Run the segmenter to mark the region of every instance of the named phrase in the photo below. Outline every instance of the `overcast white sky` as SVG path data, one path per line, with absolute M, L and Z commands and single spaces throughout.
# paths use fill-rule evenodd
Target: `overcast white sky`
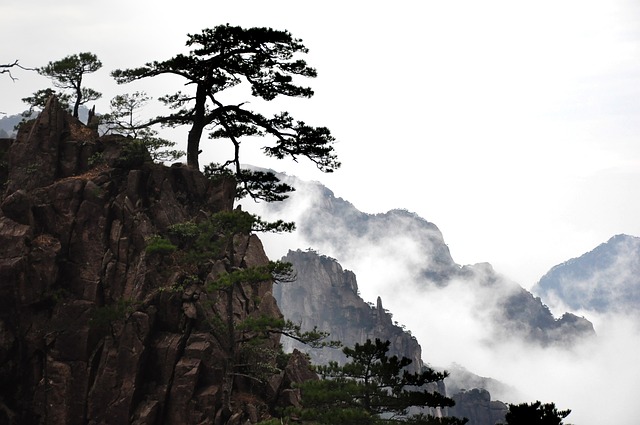
M 83 1 L 3 0 L 0 4 L 0 64 L 19 59 L 23 66 L 40 66 L 70 54 L 91 50 L 103 61 L 103 69 L 86 78 L 86 85 L 105 93 L 97 105 L 98 112 L 107 110 L 108 100 L 115 95 L 142 89 L 155 96 L 183 89 L 181 81 L 169 78 L 118 87 L 109 76 L 110 70 L 137 66 L 185 51 L 186 34 L 223 23 L 288 29 L 311 49 L 305 59 L 319 70 L 319 77 L 311 83 L 317 95 L 309 100 L 275 100 L 278 109 L 287 109 L 310 124 L 328 126 L 339 141 L 336 148 L 344 167 L 333 175 L 321 175 L 308 163 L 271 162 L 249 152 L 243 160 L 322 182 L 363 211 L 372 213 L 405 207 L 439 226 L 458 264 L 490 261 L 498 271 L 529 287 L 552 266 L 583 253 L 617 233 L 640 234 L 640 3 L 632 1 L 404 1 L 400 2 L 350 1 L 297 2 L 293 1 Z M 18 81 L 0 78 L 0 111 L 14 113 L 25 108 L 19 99 L 49 85 L 45 78 L 17 70 Z M 212 148 L 203 140 L 202 164 L 216 159 Z M 187 127 L 173 133 L 181 144 L 186 138 Z

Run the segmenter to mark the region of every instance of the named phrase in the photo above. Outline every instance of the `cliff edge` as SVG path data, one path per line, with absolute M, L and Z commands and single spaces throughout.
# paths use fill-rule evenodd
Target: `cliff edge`
M 222 314 L 237 320 L 253 316 L 282 317 L 271 293 L 272 283 L 239 284 L 232 300 L 207 289 L 207 283 L 232 270 L 267 264 L 268 260 L 256 235 L 237 235 L 229 248 L 195 272 L 196 278 L 182 270 L 171 252 L 151 252 L 147 248 L 154 235 L 165 234 L 169 227 L 181 223 L 202 221 L 219 211 L 232 211 L 236 184 L 229 180 L 213 183 L 199 172 L 178 164 L 168 167 L 152 163 L 147 152 L 129 138 L 99 135 L 72 117 L 52 98 L 36 121 L 23 126 L 12 143 L 0 151 L 7 170 L 0 177 L 4 193 L 0 200 L 0 424 L 93 424 L 122 423 L 146 424 L 201 423 L 229 424 L 252 423 L 269 416 L 270 406 L 296 401 L 286 386 L 305 370 L 304 361 L 294 354 L 289 369 L 272 361 L 273 371 L 269 379 L 257 380 L 239 376 L 230 382 L 230 350 L 239 351 L 213 324 Z M 280 342 L 277 336 L 262 342 L 264 348 L 276 350 Z

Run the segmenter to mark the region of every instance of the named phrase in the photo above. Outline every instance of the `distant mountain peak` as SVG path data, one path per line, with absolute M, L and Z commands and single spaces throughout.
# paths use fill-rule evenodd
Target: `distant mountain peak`
M 336 198 L 332 191 L 318 182 L 306 182 L 293 176 L 278 174 L 280 178 L 297 189 L 290 198 L 276 205 L 266 205 L 267 219 L 282 218 L 284 213 L 295 212 L 295 217 L 284 216 L 296 221 L 298 242 L 327 253 L 361 274 L 363 288 L 376 287 L 386 304 L 397 307 L 397 300 L 407 296 L 415 300 L 428 298 L 437 291 L 453 287 L 469 294 L 458 301 L 470 303 L 454 307 L 465 309 L 470 316 L 482 317 L 491 333 L 488 339 L 498 341 L 516 337 L 529 344 L 570 346 L 578 340 L 595 334 L 591 323 L 582 317 L 578 320 L 556 319 L 547 306 L 519 285 L 501 275 L 488 263 L 460 266 L 453 259 L 442 234 L 436 225 L 414 213 L 403 209 L 394 209 L 383 213 L 371 214 L 360 211 L 352 204 L 341 198 Z M 332 304 L 342 304 L 346 299 L 337 298 Z M 474 298 L 486 300 L 477 302 Z
M 599 312 L 616 311 L 631 311 L 640 312 L 640 238 L 624 234 L 617 234 L 587 253 L 555 266 L 541 278 L 532 290 L 544 299 L 551 300 L 558 300 L 573 310 L 591 310 Z

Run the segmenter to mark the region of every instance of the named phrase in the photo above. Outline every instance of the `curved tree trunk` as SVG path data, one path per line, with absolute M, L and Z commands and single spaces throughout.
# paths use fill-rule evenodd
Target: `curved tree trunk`
M 199 169 L 199 163 L 198 159 L 200 151 L 199 146 L 200 140 L 206 123 L 205 118 L 207 94 L 205 83 L 198 83 L 196 93 L 194 110 L 193 123 L 188 135 L 187 156 L 187 163 L 190 168 Z
M 75 87 L 76 91 L 76 100 L 74 106 L 73 113 L 73 117 L 75 118 L 79 118 L 79 107 L 82 101 L 82 97 L 81 82 L 82 80 L 81 75 L 78 79 Z
M 188 134 L 187 155 L 187 163 L 190 168 L 199 169 L 199 159 L 198 159 L 200 151 L 199 148 L 200 139 L 203 133 L 204 125 L 200 124 L 194 122 L 192 127 Z

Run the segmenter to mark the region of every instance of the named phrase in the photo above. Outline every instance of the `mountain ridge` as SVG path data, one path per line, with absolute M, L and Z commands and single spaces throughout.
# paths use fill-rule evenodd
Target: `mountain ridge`
M 613 235 L 608 241 L 600 244 L 590 251 L 579 256 L 568 260 L 551 268 L 533 287 L 532 291 L 553 303 L 559 301 L 573 310 L 594 311 L 599 313 L 614 312 L 630 312 L 640 315 L 640 238 L 624 234 Z
M 369 286 L 371 279 L 384 280 L 375 287 L 387 294 L 380 294 L 388 302 L 396 295 L 392 289 L 402 282 L 403 293 L 410 290 L 427 297 L 430 291 L 459 286 L 478 293 L 487 301 L 468 308 L 491 322 L 497 339 L 516 337 L 527 342 L 544 346 L 557 344 L 568 346 L 583 338 L 595 335 L 593 325 L 585 319 L 569 313 L 556 319 L 547 306 L 525 289 L 496 272 L 488 262 L 462 266 L 455 263 L 442 234 L 436 225 L 414 213 L 401 209 L 375 214 L 361 212 L 351 203 L 334 195 L 333 191 L 318 182 L 309 182 L 281 173 L 276 173 L 281 180 L 297 189 L 290 198 L 279 204 L 261 204 L 257 212 L 268 217 L 283 217 L 296 221 L 299 247 L 312 247 L 352 267 L 360 261 L 359 277 Z M 246 208 L 257 208 L 248 204 Z

